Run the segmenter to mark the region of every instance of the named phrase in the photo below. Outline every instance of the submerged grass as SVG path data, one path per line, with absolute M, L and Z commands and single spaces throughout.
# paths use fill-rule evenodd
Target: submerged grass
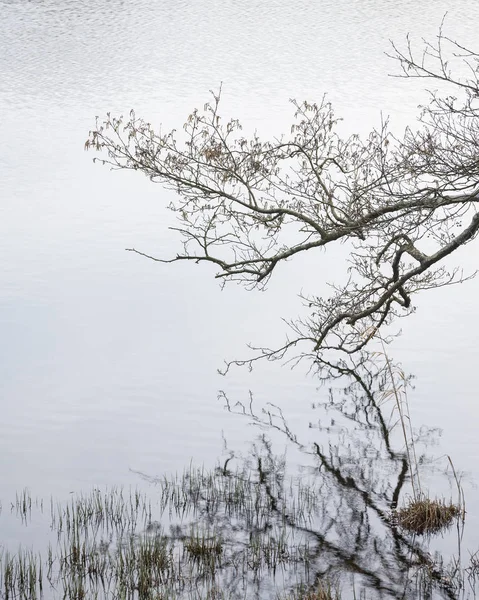
M 319 486 L 302 481 L 285 481 L 281 463 L 275 465 L 264 460 L 234 472 L 219 468 L 211 471 L 190 468 L 181 475 L 158 480 L 158 502 L 155 506 L 142 493 L 115 488 L 104 491 L 94 489 L 90 494 L 74 496 L 67 504 L 50 503 L 50 525 L 55 537 L 43 555 L 21 548 L 14 554 L 0 548 L 0 599 L 39 600 L 52 597 L 73 600 L 206 600 L 231 600 L 241 589 L 244 597 L 265 585 L 263 597 L 285 600 L 340 600 L 340 588 L 330 580 L 313 577 L 314 585 L 307 584 L 314 572 L 310 565 L 315 553 L 314 541 L 300 530 L 310 531 L 314 520 L 324 508 L 327 499 Z M 395 512 L 396 524 L 406 530 L 422 533 L 440 531 L 461 514 L 454 504 L 422 497 Z M 18 495 L 12 510 L 24 523 L 35 507 L 43 511 L 43 503 L 31 502 L 28 491 Z M 471 578 L 479 569 L 479 560 L 471 561 Z M 275 592 L 277 581 L 281 581 L 283 592 Z
M 341 594 L 338 585 L 332 583 L 328 578 L 323 581 L 321 581 L 314 586 L 309 588 L 302 585 L 293 590 L 286 596 L 281 597 L 280 600 L 341 600 Z
M 308 542 L 302 537 L 294 539 L 289 520 L 305 524 L 320 505 L 317 491 L 304 483 L 287 485 L 282 477 L 275 479 L 271 474 L 275 465 L 262 464 L 261 469 L 247 468 L 234 472 L 218 468 L 212 471 L 190 468 L 181 475 L 156 481 L 159 491 L 157 504 L 153 506 L 148 498 L 136 491 L 126 491 L 117 488 L 74 496 L 65 504 L 50 501 L 50 526 L 55 536 L 43 556 L 22 548 L 13 554 L 0 549 L 0 598 L 34 600 L 42 598 L 45 588 L 51 588 L 45 596 L 80 600 L 93 598 L 118 600 L 203 599 L 228 599 L 230 589 L 241 585 L 246 589 L 251 581 L 259 582 L 273 577 L 281 566 L 283 577 L 289 569 L 299 581 L 304 580 L 308 554 Z M 28 491 L 24 490 L 12 505 L 12 512 L 25 522 L 35 507 L 43 510 L 43 504 L 32 502 Z M 278 505 L 278 498 L 288 500 L 288 513 Z
M 183 546 L 189 558 L 194 562 L 213 571 L 220 563 L 221 557 L 223 553 L 223 540 L 215 534 L 208 535 L 208 532 L 193 531 L 190 536 L 183 541 Z
M 0 589 L 3 593 L 3 596 L 7 599 L 11 596 L 17 596 L 23 598 L 36 598 L 38 594 L 41 594 L 43 589 L 43 580 L 42 561 L 40 556 L 32 551 L 19 548 L 16 554 L 11 554 L 6 551 L 0 551 Z
M 319 476 L 310 483 L 306 479 L 286 480 L 284 458 L 255 456 L 235 471 L 219 467 L 211 471 L 190 467 L 183 474 L 154 481 L 157 485 L 157 503 L 153 505 L 146 496 L 137 491 L 127 491 L 117 488 L 74 496 L 65 504 L 50 502 L 50 526 L 54 535 L 46 553 L 41 555 L 30 550 L 20 549 L 14 554 L 0 548 L 0 599 L 38 600 L 51 597 L 74 600 L 187 600 L 227 600 L 254 596 L 282 600 L 340 600 L 341 594 L 338 587 L 329 580 L 319 581 L 312 566 L 324 541 L 315 536 L 315 519 L 321 519 L 331 499 Z M 454 505 L 420 496 L 395 513 L 396 524 L 406 530 L 421 533 L 439 531 L 461 513 Z M 12 505 L 12 513 L 28 525 L 33 509 L 43 510 L 43 502 L 32 502 L 28 491 L 24 490 Z M 282 588 L 275 591 L 278 580 Z

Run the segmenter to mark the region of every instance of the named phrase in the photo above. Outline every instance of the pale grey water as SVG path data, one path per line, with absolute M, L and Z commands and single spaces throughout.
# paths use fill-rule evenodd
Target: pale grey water
M 208 100 L 208 90 L 223 82 L 225 113 L 241 117 L 250 130 L 256 127 L 265 134 L 289 130 L 290 97 L 315 100 L 327 92 L 350 130 L 362 131 L 378 123 L 382 110 L 401 128 L 415 117 L 417 105 L 426 99 L 421 86 L 386 77 L 396 67 L 384 55 L 390 37 L 401 44 L 406 33 L 433 38 L 447 9 L 447 33 L 464 43 L 474 42 L 479 16 L 479 5 L 464 1 L 316 1 L 222 2 L 20 1 L 0 0 L 0 112 L 3 142 L 0 157 L 0 497 L 7 499 L 26 485 L 35 495 L 60 495 L 97 485 L 139 483 L 131 469 L 157 474 L 181 469 L 192 460 L 212 466 L 222 451 L 222 431 L 231 448 L 241 448 L 254 435 L 245 422 L 227 414 L 216 397 L 219 387 L 244 400 L 251 388 L 260 401 L 274 400 L 298 426 L 310 419 L 310 404 L 317 396 L 315 380 L 275 365 L 262 366 L 253 374 L 237 370 L 224 380 L 215 373 L 223 359 L 246 355 L 246 342 L 281 342 L 285 330 L 280 317 L 294 317 L 300 308 L 296 292 L 319 289 L 334 273 L 334 264 L 317 267 L 317 256 L 286 265 L 264 295 L 233 287 L 221 292 L 207 268 L 156 265 L 124 251 L 130 245 L 158 255 L 175 254 L 175 236 L 166 229 L 172 218 L 165 208 L 170 194 L 141 178 L 95 166 L 82 147 L 96 115 L 129 110 L 168 127 L 180 126 L 192 108 Z M 414 422 L 444 429 L 439 454 L 447 452 L 468 476 L 465 485 L 473 532 L 479 513 L 477 490 L 479 455 L 476 372 L 479 358 L 477 308 L 479 281 L 429 294 L 420 300 L 418 313 L 402 324 L 404 332 L 393 353 L 419 378 L 411 403 Z M 471 268 L 478 264 L 473 244 L 462 252 L 463 261 Z

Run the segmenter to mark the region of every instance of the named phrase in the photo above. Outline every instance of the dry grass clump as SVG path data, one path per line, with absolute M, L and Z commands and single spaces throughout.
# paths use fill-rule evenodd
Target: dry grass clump
M 408 531 L 419 534 L 434 534 L 450 527 L 454 519 L 460 516 L 462 513 L 461 507 L 451 502 L 453 501 L 446 502 L 445 499 L 432 499 L 422 496 L 415 499 L 411 499 L 407 505 L 397 510 L 394 515 L 398 525 Z
M 295 589 L 287 596 L 281 599 L 284 600 L 341 600 L 341 595 L 338 586 L 333 584 L 330 580 L 321 581 L 313 588 L 301 586 Z

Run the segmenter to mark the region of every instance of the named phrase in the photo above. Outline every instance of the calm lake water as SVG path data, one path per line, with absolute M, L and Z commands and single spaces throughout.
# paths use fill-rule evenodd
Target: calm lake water
M 178 244 L 166 206 L 172 195 L 141 177 L 96 166 L 82 148 L 97 115 L 134 111 L 151 122 L 179 128 L 191 110 L 209 100 L 208 91 L 223 83 L 224 114 L 241 117 L 247 131 L 257 129 L 265 136 L 289 131 L 292 109 L 289 98 L 317 100 L 326 92 L 350 131 L 363 132 L 379 123 L 382 110 L 399 130 L 414 120 L 418 105 L 428 99 L 421 83 L 387 77 L 398 68 L 385 55 L 391 38 L 400 45 L 406 34 L 433 39 L 447 10 L 446 32 L 465 45 L 476 43 L 479 6 L 472 2 L 367 0 L 267 1 L 119 1 L 0 0 L 0 108 L 3 148 L 0 157 L 0 501 L 7 507 L 17 491 L 27 487 L 35 496 L 65 499 L 73 492 L 109 485 L 146 486 L 136 471 L 154 476 L 183 470 L 191 461 L 211 467 L 225 454 L 224 443 L 234 452 L 244 452 L 257 433 L 246 420 L 228 413 L 216 395 L 223 388 L 234 400 L 247 401 L 251 389 L 259 406 L 271 401 L 281 407 L 291 426 L 311 439 L 312 404 L 325 399 L 328 393 L 300 369 L 292 371 L 277 364 L 260 366 L 252 373 L 237 369 L 223 379 L 216 372 L 224 360 L 248 355 L 248 342 L 272 345 L 283 340 L 286 330 L 280 317 L 293 318 L 300 311 L 299 291 L 319 293 L 333 277 L 338 263 L 326 255 L 309 256 L 284 266 L 264 294 L 232 286 L 221 292 L 209 269 L 183 265 L 159 265 L 124 251 L 128 246 L 163 257 L 175 254 Z M 401 324 L 403 333 L 390 352 L 418 379 L 409 399 L 413 424 L 443 430 L 431 451 L 434 456 L 450 455 L 463 478 L 468 513 L 463 552 L 478 550 L 479 502 L 479 447 L 476 373 L 479 360 L 477 305 L 479 280 L 423 295 L 416 314 Z M 471 244 L 456 257 L 470 271 L 477 267 L 477 252 Z M 452 493 L 448 482 L 427 472 L 424 476 L 434 492 Z M 6 523 L 2 532 L 10 547 L 25 535 Z M 277 435 L 278 451 L 284 451 L 286 440 Z

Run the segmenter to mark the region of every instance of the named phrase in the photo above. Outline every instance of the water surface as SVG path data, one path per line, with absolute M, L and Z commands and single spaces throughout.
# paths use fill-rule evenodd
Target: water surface
M 426 99 L 420 84 L 388 78 L 395 66 L 384 54 L 390 38 L 401 43 L 407 33 L 432 39 L 447 9 L 447 32 L 464 44 L 474 43 L 479 9 L 464 0 L 412 2 L 366 1 L 173 2 L 1 1 L 0 8 L 0 107 L 3 147 L 0 159 L 0 336 L 0 497 L 7 499 L 27 485 L 37 495 L 67 497 L 70 492 L 98 485 L 141 484 L 131 469 L 153 474 L 180 470 L 192 460 L 212 466 L 223 450 L 222 434 L 232 448 L 244 448 L 254 435 L 246 421 L 226 413 L 216 394 L 223 387 L 237 399 L 245 399 L 251 388 L 259 402 L 275 401 L 300 428 L 311 422 L 311 403 L 324 397 L 311 377 L 273 365 L 260 366 L 253 375 L 240 370 L 221 380 L 216 371 L 224 359 L 245 355 L 247 342 L 281 343 L 285 329 L 280 317 L 294 317 L 299 310 L 298 291 L 320 292 L 335 272 L 335 262 L 325 264 L 323 254 L 285 265 L 263 295 L 232 287 L 221 292 L 208 268 L 158 265 L 123 251 L 132 246 L 157 255 L 174 255 L 179 244 L 168 228 L 173 219 L 165 208 L 172 195 L 143 178 L 94 166 L 82 147 L 96 115 L 130 110 L 166 127 L 180 126 L 191 110 L 208 100 L 208 91 L 223 82 L 224 112 L 242 118 L 249 132 L 256 128 L 266 135 L 289 130 L 292 98 L 317 100 L 326 92 L 350 131 L 362 131 L 378 123 L 383 110 L 399 130 L 415 117 L 417 105 Z M 476 304 L 478 282 L 435 292 L 420 299 L 417 313 L 405 322 L 394 355 L 419 379 L 410 403 L 415 423 L 445 430 L 437 454 L 450 453 L 458 469 L 466 471 L 469 532 L 475 532 L 479 507 L 472 482 L 477 479 L 478 452 L 475 375 L 478 358 Z M 473 244 L 459 254 L 467 268 L 475 267 Z M 466 533 L 468 548 L 476 550 L 474 533 Z

